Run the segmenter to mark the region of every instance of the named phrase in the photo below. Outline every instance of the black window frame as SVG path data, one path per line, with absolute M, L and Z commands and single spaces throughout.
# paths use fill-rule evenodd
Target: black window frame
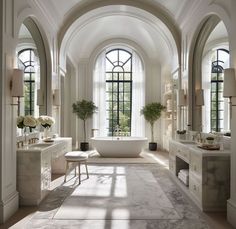
M 36 74 L 35 67 L 35 62 L 32 57 L 32 52 L 35 55 L 36 50 L 32 48 L 25 48 L 18 52 L 19 68 L 23 69 L 25 74 L 29 75 L 29 79 L 25 79 L 25 76 L 24 79 L 24 84 L 26 88 L 27 83 L 29 86 L 29 101 L 25 101 L 25 105 L 24 110 L 25 115 L 34 115 L 34 96 L 35 90 L 34 92 L 35 84 L 35 72 Z M 23 62 L 20 58 L 20 55 L 24 52 L 25 52 L 28 51 L 30 52 L 29 57 L 30 55 L 29 59 Z M 29 106 L 29 110 L 26 106 L 26 102 L 27 102 Z M 34 71 L 28 71 L 29 67 L 30 69 L 34 69 Z M 24 98 L 26 98 L 26 94 L 25 93 Z M 33 76 L 34 73 L 34 78 Z
M 121 124 L 120 122 L 121 114 L 126 114 L 123 118 L 127 117 L 128 130 L 126 133 L 127 137 L 131 135 L 131 125 L 132 103 L 132 86 L 133 68 L 132 53 L 125 49 L 120 48 L 116 48 L 106 52 L 106 60 L 110 62 L 113 67 L 111 71 L 106 71 L 106 88 L 109 88 L 109 85 L 111 85 L 111 91 L 106 89 L 106 103 L 107 107 L 106 112 L 108 113 L 108 117 L 106 117 L 109 123 L 107 128 L 109 136 L 115 136 L 115 127 Z M 125 52 L 129 55 L 128 59 L 124 62 L 121 61 L 120 56 L 120 51 Z M 109 59 L 108 54 L 112 52 L 117 52 L 117 60 L 113 61 Z M 130 62 L 130 71 L 125 71 L 124 66 Z M 129 109 L 125 109 L 125 104 L 129 104 Z M 129 90 L 125 90 L 125 85 L 128 85 Z M 125 79 L 125 75 L 129 75 L 129 79 Z M 114 70 L 118 67 L 121 70 L 119 71 Z M 109 73 L 112 79 L 108 79 L 108 75 Z M 125 95 L 129 97 L 129 99 L 125 99 Z M 111 102 L 111 107 L 109 106 Z M 111 97 L 111 99 L 108 98 Z M 121 131 L 122 133 L 122 128 Z
M 220 121 L 224 120 L 220 117 L 220 112 L 224 112 L 224 109 L 220 109 L 220 104 L 224 104 L 224 100 L 220 100 L 219 96 L 221 92 L 222 94 L 223 92 L 223 87 L 224 79 L 223 81 L 224 76 L 222 75 L 224 70 L 223 66 L 224 62 L 223 61 L 219 59 L 219 52 L 221 51 L 226 52 L 229 56 L 229 52 L 228 50 L 223 48 L 220 48 L 214 51 L 216 51 L 216 60 L 212 61 L 211 74 L 211 122 L 211 131 L 220 132 L 223 130 L 223 126 L 220 125 Z M 219 90 L 221 86 L 222 90 Z M 214 92 L 213 88 L 215 88 Z M 212 104 L 216 103 L 215 104 L 215 105 Z M 214 78 L 213 76 L 214 73 Z M 215 99 L 214 97 L 215 94 Z M 214 107 L 215 109 L 212 108 Z

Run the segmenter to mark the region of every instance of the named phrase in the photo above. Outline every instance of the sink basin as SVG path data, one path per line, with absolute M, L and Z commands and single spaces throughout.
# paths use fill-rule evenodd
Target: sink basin
M 184 144 L 196 144 L 195 141 L 189 140 L 180 140 L 178 141 Z
M 30 145 L 27 147 L 31 148 L 35 148 L 40 149 L 38 148 L 42 149 L 50 146 L 54 144 L 52 143 L 37 143 L 35 144 Z

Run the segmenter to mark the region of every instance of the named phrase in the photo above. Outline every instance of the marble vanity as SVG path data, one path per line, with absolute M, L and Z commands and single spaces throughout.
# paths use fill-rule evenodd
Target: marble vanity
M 52 142 L 40 142 L 19 148 L 17 150 L 17 189 L 19 193 L 20 201 L 20 205 L 38 205 L 49 192 L 50 191 L 51 177 L 52 174 L 65 174 L 65 161 L 64 154 L 67 152 L 72 150 L 72 138 L 57 138 Z
M 170 141 L 169 156 L 169 168 L 171 172 L 172 176 L 176 182 L 186 193 L 199 207 L 202 211 L 226 211 L 227 199 L 229 199 L 230 193 L 230 149 L 220 150 L 205 150 L 198 147 L 195 143 L 190 141 L 183 142 L 172 140 Z M 177 174 L 182 169 L 187 169 L 189 172 L 189 186 L 186 186 L 178 179 Z

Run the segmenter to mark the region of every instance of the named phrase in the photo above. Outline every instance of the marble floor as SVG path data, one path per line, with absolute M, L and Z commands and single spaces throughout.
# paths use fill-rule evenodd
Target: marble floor
M 39 207 L 23 207 L 7 222 L 0 226 L 0 228 L 24 228 L 28 229 L 39 228 L 56 228 L 103 229 L 177 229 L 206 229 L 204 228 L 228 229 L 233 228 L 227 223 L 225 214 L 219 213 L 204 214 L 194 204 L 173 182 L 169 176 L 168 165 L 168 155 L 162 151 L 152 155 L 156 159 L 156 163 L 150 164 L 124 164 L 90 164 L 89 169 L 91 176 L 87 181 L 84 173 L 82 185 L 78 185 L 78 179 L 72 175 L 68 178 L 68 182 L 63 183 L 64 176 L 54 177 L 53 182 L 52 191 Z M 121 217 L 118 210 L 117 217 L 111 217 L 110 212 L 108 217 L 101 216 L 96 215 L 96 208 L 94 207 L 99 205 L 104 209 L 125 209 L 129 214 Z M 109 171 L 119 171 L 123 177 L 115 186 L 111 185 L 117 177 L 109 175 Z M 76 206 L 84 207 L 83 211 L 86 212 L 90 208 L 94 208 L 90 217 L 84 217 L 78 214 L 79 208 Z M 66 211 L 62 210 L 64 206 L 71 207 L 71 214 Z M 120 199 L 118 201 L 114 198 L 118 195 Z M 153 203 L 149 202 L 153 197 Z M 141 187 L 144 182 L 145 187 Z M 155 193 L 156 189 L 160 191 Z M 158 208 L 154 207 L 159 204 Z M 73 205 L 73 202 L 78 204 Z M 143 174 L 144 176 L 139 178 Z

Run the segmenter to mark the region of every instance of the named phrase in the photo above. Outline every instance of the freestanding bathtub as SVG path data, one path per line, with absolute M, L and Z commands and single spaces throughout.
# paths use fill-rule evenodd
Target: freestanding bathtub
M 134 157 L 139 157 L 139 155 L 147 142 L 147 138 L 141 137 L 93 137 L 95 138 L 91 138 L 91 141 L 93 146 L 102 157 L 114 157 L 112 158 L 119 157 L 127 157 L 125 158 Z

